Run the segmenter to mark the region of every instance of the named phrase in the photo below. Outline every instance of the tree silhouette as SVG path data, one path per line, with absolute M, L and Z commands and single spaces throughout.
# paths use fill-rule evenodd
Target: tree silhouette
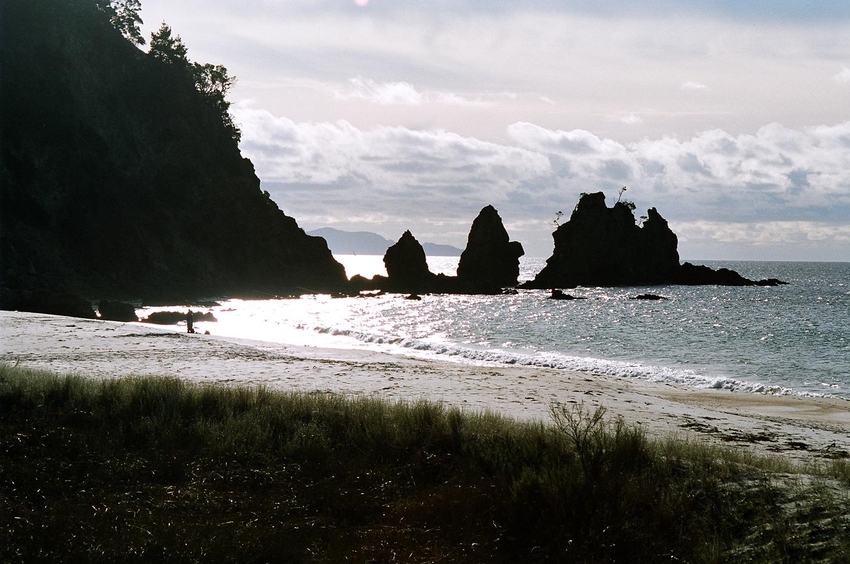
M 226 94 L 236 81 L 235 77 L 230 76 L 226 68 L 220 65 L 192 63 L 188 57 L 188 50 L 179 35 L 175 36 L 170 26 L 163 22 L 159 30 L 151 34 L 149 56 L 169 66 L 179 73 L 183 73 L 186 79 L 202 97 L 209 107 L 213 108 L 231 137 L 238 142 L 241 137 L 241 133 L 229 113 L 230 102 L 226 98 Z
M 176 65 L 184 65 L 188 66 L 187 48 L 179 35 L 174 36 L 170 26 L 163 22 L 158 31 L 151 34 L 151 39 L 149 53 L 153 58 L 167 64 Z
M 110 23 L 128 40 L 137 45 L 144 45 L 145 41 L 138 26 L 144 22 L 139 15 L 141 8 L 140 0 L 96 0 L 97 7 L 109 16 Z

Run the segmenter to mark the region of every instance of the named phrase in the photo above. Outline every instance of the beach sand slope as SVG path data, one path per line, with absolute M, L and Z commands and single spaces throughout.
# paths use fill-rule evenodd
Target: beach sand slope
M 720 444 L 734 445 L 760 453 L 778 454 L 800 463 L 850 457 L 850 402 L 841 399 L 757 394 L 710 389 L 700 390 L 595 374 L 529 367 L 474 366 L 357 350 L 326 349 L 234 340 L 133 323 L 120 323 L 37 314 L 2 311 L 0 317 L 0 361 L 32 368 L 104 378 L 134 375 L 171 375 L 195 382 L 236 385 L 262 385 L 284 390 L 315 391 L 353 396 L 366 395 L 392 400 L 428 400 L 472 411 L 487 410 L 518 419 L 549 420 L 551 405 L 584 404 L 586 408 L 605 407 L 610 415 L 641 426 L 655 436 L 697 437 Z

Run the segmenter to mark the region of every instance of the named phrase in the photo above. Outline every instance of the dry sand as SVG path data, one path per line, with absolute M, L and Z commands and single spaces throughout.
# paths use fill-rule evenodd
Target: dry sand
M 133 375 L 171 375 L 202 383 L 264 385 L 281 389 L 375 396 L 391 400 L 431 400 L 473 411 L 488 410 L 516 418 L 549 420 L 550 405 L 584 402 L 589 407 L 604 406 L 612 416 L 622 416 L 628 423 L 643 425 L 650 433 L 693 437 L 779 455 L 801 463 L 850 456 L 850 402 L 838 399 L 766 395 L 714 390 L 698 390 L 586 373 L 528 367 L 483 367 L 360 351 L 313 348 L 234 340 L 199 334 L 192 335 L 135 323 L 120 323 L 5 311 L 0 312 L 0 361 L 59 372 L 101 377 Z

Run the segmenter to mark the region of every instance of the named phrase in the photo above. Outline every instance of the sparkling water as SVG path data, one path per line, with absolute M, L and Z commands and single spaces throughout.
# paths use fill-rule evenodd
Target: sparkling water
M 196 322 L 196 329 L 209 330 L 212 334 L 251 340 L 336 348 L 360 348 L 481 365 L 520 365 L 584 371 L 698 387 L 710 387 L 752 392 L 829 395 L 850 399 L 850 263 L 717 262 L 700 261 L 714 268 L 728 267 L 751 279 L 778 278 L 790 284 L 777 287 L 663 286 L 612 288 L 579 288 L 566 291 L 581 300 L 550 300 L 548 291 L 520 290 L 517 294 L 496 296 L 426 295 L 419 302 L 394 293 L 352 298 L 334 298 L 323 295 L 283 300 L 228 300 L 211 309 L 218 323 Z M 380 256 L 340 256 L 349 276 L 385 274 Z M 458 257 L 433 257 L 428 259 L 431 272 L 454 275 Z M 523 258 L 519 280 L 529 280 L 545 265 L 545 259 Z M 630 299 L 647 292 L 667 299 L 655 301 Z

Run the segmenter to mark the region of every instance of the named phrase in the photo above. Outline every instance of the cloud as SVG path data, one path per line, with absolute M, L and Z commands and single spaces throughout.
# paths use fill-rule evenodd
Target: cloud
M 834 80 L 840 83 L 850 83 L 850 68 L 845 66 L 839 73 L 833 76 Z
M 378 83 L 370 79 L 354 78 L 349 80 L 349 89 L 344 92 L 337 92 L 336 97 L 340 99 L 360 99 L 383 105 L 399 104 L 404 105 L 418 105 L 422 103 L 423 97 L 412 85 L 406 82 L 400 82 Z
M 612 198 L 624 184 L 641 212 L 652 205 L 672 223 L 687 226 L 682 239 L 692 246 L 699 240 L 717 243 L 744 242 L 754 245 L 786 240 L 791 245 L 823 243 L 839 249 L 850 228 L 850 123 L 794 129 L 772 123 L 751 134 L 734 135 L 714 129 L 684 140 L 668 137 L 625 144 L 584 130 L 554 130 L 523 121 L 507 127 L 508 143 L 493 143 L 443 130 L 417 130 L 404 127 L 375 127 L 363 130 L 344 120 L 333 122 L 296 122 L 241 103 L 233 108 L 243 132 L 242 152 L 254 163 L 259 176 L 288 214 L 317 227 L 339 218 L 353 218 L 407 228 L 431 229 L 440 221 L 444 232 L 463 233 L 482 206 L 493 203 L 507 221 L 532 231 L 511 234 L 535 250 L 550 246 L 551 216 L 558 209 L 571 209 L 581 192 L 605 191 Z
M 692 91 L 706 90 L 708 88 L 707 85 L 698 82 L 692 81 L 687 81 L 681 84 L 681 90 Z
M 644 123 L 644 119 L 641 117 L 633 113 L 631 113 L 626 115 L 619 118 L 619 120 L 623 123 L 631 125 L 641 124 Z
M 781 221 L 734 223 L 703 221 L 688 222 L 671 222 L 671 227 L 678 236 L 680 256 L 686 259 L 767 260 L 793 260 L 806 261 L 829 260 L 847 260 L 850 252 L 850 225 L 813 221 Z
M 377 127 L 364 132 L 345 121 L 310 123 L 298 123 L 243 104 L 235 108 L 234 112 L 243 132 L 242 150 L 254 163 L 260 177 L 272 182 L 325 185 L 346 182 L 408 197 L 411 190 L 428 192 L 434 195 L 456 189 L 459 200 L 470 194 L 499 193 L 510 187 L 550 173 L 548 158 L 526 149 L 487 142 L 441 130 L 419 131 L 403 127 Z
M 490 105 L 506 102 L 515 101 L 520 97 L 517 93 L 508 91 L 496 92 L 481 92 L 463 95 L 452 92 L 435 90 L 420 92 L 411 84 L 407 82 L 389 82 L 381 83 L 367 78 L 360 77 L 349 79 L 345 90 L 336 89 L 333 96 L 338 100 L 361 100 L 380 105 L 395 105 L 418 106 L 424 104 L 440 104 L 461 106 Z M 554 101 L 535 95 L 530 96 L 554 105 Z

